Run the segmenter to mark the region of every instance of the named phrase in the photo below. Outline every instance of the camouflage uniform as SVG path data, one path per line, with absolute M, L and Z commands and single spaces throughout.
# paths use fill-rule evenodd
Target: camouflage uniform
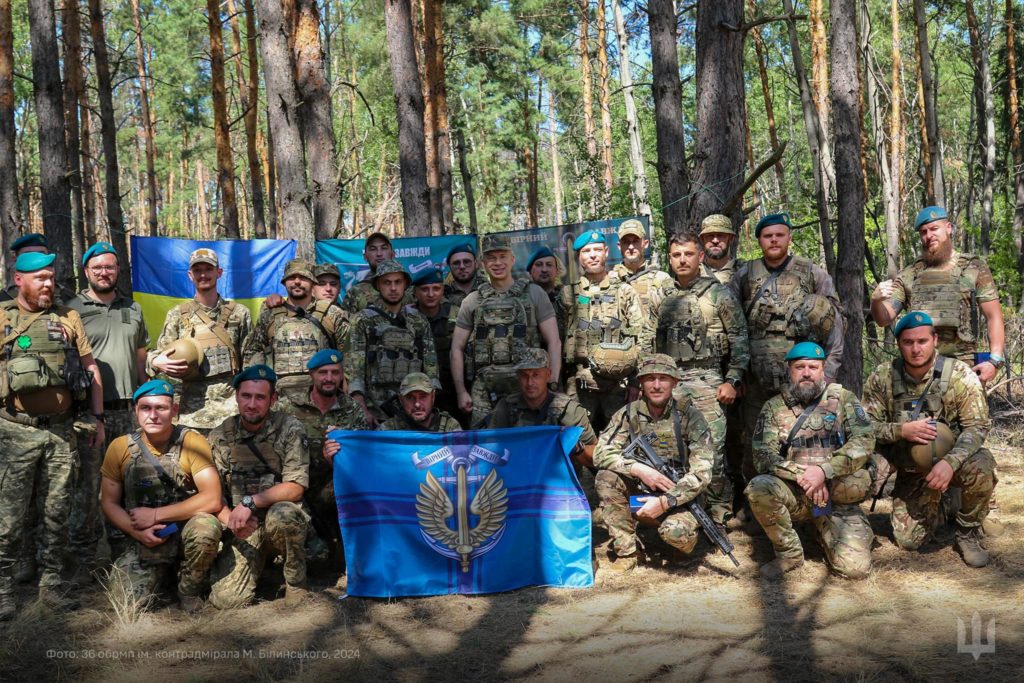
M 181 385 L 175 395 L 180 395 L 178 423 L 206 434 L 230 415 L 238 412 L 230 379 L 242 368 L 239 362 L 244 341 L 251 332 L 251 314 L 245 306 L 221 297 L 215 306 L 207 307 L 193 299 L 169 310 L 155 348 L 147 354 L 147 372 L 155 378 L 159 373 L 152 363 L 170 344 L 182 338 L 193 337 L 203 346 L 209 361 L 208 373 L 200 379 L 183 381 L 169 378 L 170 382 Z M 218 338 L 223 334 L 230 343 L 230 348 Z
M 901 359 L 880 366 L 869 378 L 864 388 L 864 405 L 874 424 L 874 432 L 881 452 L 898 471 L 893 497 L 892 525 L 896 542 L 903 549 L 918 549 L 942 522 L 939 509 L 942 494 L 924 485 L 924 475 L 918 473 L 910 457 L 909 444 L 901 438 L 901 425 L 909 419 L 927 384 L 932 381 L 919 416 L 933 418 L 948 425 L 956 438 L 954 446 L 943 459 L 955 471 L 950 486 L 961 488 L 961 503 L 956 515 L 957 524 L 966 529 L 979 528 L 988 513 L 988 502 L 996 483 L 995 460 L 983 443 L 991 427 L 985 394 L 978 378 L 969 365 L 957 360 L 939 356 L 920 384 L 905 373 Z
M 311 383 L 305 363 L 319 350 L 327 348 L 342 349 L 348 337 L 348 317 L 345 311 L 332 303 L 313 299 L 308 303 L 300 317 L 283 305 L 272 309 L 262 305 L 254 328 L 245 340 L 243 348 L 243 367 L 265 363 L 274 369 L 278 377 L 278 389 L 308 389 Z
M 622 262 L 613 267 L 613 272 L 623 281 L 629 284 L 639 296 L 643 309 L 647 310 L 651 304 L 651 294 L 655 291 L 672 285 L 674 279 L 670 274 L 655 267 L 651 264 L 645 263 L 643 267 L 635 272 L 629 270 Z
M 372 304 L 382 306 L 384 302 L 369 273 L 366 278 L 356 283 L 346 292 L 341 304 L 341 308 L 351 315 L 359 313 Z M 402 301 L 403 306 L 414 303 L 411 286 L 406 291 Z
M 734 258 L 727 262 L 720 268 L 714 268 L 706 261 L 701 264 L 700 275 L 703 277 L 712 277 L 718 280 L 722 284 L 728 286 L 733 277 L 745 263 L 744 259 Z
M 443 433 L 462 431 L 462 427 L 457 420 L 448 413 L 435 408 L 430 416 L 427 429 L 416 423 L 402 410 L 397 414 L 381 423 L 378 427 L 378 431 L 425 431 Z
M 244 495 L 258 493 L 282 482 L 292 482 L 306 489 L 309 483 L 309 447 L 305 428 L 295 417 L 272 410 L 264 423 L 254 435 L 240 426 L 238 417 L 229 418 L 211 432 L 209 439 L 228 505 L 233 508 L 238 505 Z M 220 609 L 243 606 L 253 600 L 260 576 L 267 561 L 279 556 L 283 557 L 283 575 L 288 586 L 304 586 L 306 579 L 306 542 L 311 518 L 300 503 L 282 501 L 255 512 L 261 523 L 254 533 L 244 540 L 232 535 L 228 535 L 214 569 L 209 603 Z M 267 465 L 252 453 L 246 442 L 253 443 L 260 451 Z
M 726 418 L 724 410 L 717 397 L 718 387 L 727 380 L 738 382 L 744 378 L 749 361 L 749 348 L 746 323 L 737 300 L 727 287 L 710 278 L 699 277 L 684 288 L 674 280 L 651 293 L 650 308 L 656 321 L 655 352 L 664 353 L 674 358 L 681 372 L 681 380 L 676 389 L 676 397 L 686 394 L 706 419 L 711 432 L 715 464 L 707 495 L 709 514 L 716 523 L 722 524 L 732 513 L 733 491 L 725 456 Z M 741 463 L 730 463 L 733 470 L 739 470 Z
M 787 387 L 763 406 L 753 433 L 754 464 L 758 474 L 749 483 L 745 491 L 753 513 L 771 541 L 778 558 L 803 559 L 803 547 L 794 526 L 794 522 L 811 521 L 832 572 L 848 578 L 863 578 L 870 571 L 873 534 L 866 515 L 859 505 L 871 488 L 871 477 L 865 466 L 874 447 L 874 435 L 870 420 L 854 394 L 836 384 L 828 384 L 815 410 L 810 413 L 784 453 L 783 448 L 794 425 L 807 406 L 800 404 Z M 831 514 L 813 515 L 811 502 L 796 481 L 809 466 L 819 466 L 826 474 L 832 506 Z
M 379 421 L 385 419 L 396 410 L 399 385 L 405 376 L 413 372 L 423 372 L 432 378 L 436 389 L 440 388 L 437 356 L 429 322 L 414 309 L 407 308 L 395 315 L 383 307 L 372 305 L 355 316 L 345 350 L 346 363 L 344 368 L 350 394 L 362 393 L 367 407 Z
M 454 412 L 458 409 L 456 391 L 451 371 L 450 351 L 459 306 L 451 303 L 447 298 L 442 298 L 438 311 L 435 315 L 429 316 L 419 310 L 417 305 L 406 306 L 406 311 L 412 311 L 418 313 L 426 319 L 431 329 L 437 360 L 440 389 L 436 394 L 435 401 L 440 409 L 450 412 Z
M 707 487 L 711 479 L 713 462 L 710 431 L 701 413 L 688 401 L 670 400 L 660 418 L 654 419 L 645 400 L 641 399 L 625 406 L 613 415 L 607 428 L 601 433 L 594 454 L 594 465 L 600 469 L 596 479 L 596 488 L 602 502 L 602 517 L 611 537 L 613 550 L 619 557 L 633 554 L 637 550 L 636 521 L 629 509 L 629 495 L 642 495 L 638 481 L 628 473 L 633 462 L 623 458 L 623 451 L 633 439 L 648 432 L 653 432 L 657 437 L 653 447 L 660 457 L 681 467 L 686 473 L 668 493 L 676 497 L 680 506 L 698 497 Z M 664 542 L 684 553 L 691 553 L 697 541 L 699 524 L 689 511 L 677 506 L 661 519 L 658 532 Z
M 456 286 L 450 274 L 446 277 L 446 282 L 444 286 L 444 298 L 451 303 L 456 310 L 459 307 L 468 295 L 468 294 L 478 290 L 480 286 L 487 283 L 488 279 L 482 268 L 478 268 L 475 274 L 471 290 L 467 292 Z
M 584 277 L 574 284 L 563 287 L 561 297 L 568 314 L 566 326 L 567 332 L 564 354 L 566 363 L 575 365 L 576 371 L 567 381 L 567 393 L 578 401 L 588 412 L 595 429 L 602 430 L 612 415 L 626 404 L 626 384 L 634 376 L 634 371 L 599 367 L 596 356 L 598 349 L 631 343 L 635 360 L 650 351 L 652 344 L 651 333 L 641 300 L 633 288 L 610 272 L 601 282 L 594 284 Z

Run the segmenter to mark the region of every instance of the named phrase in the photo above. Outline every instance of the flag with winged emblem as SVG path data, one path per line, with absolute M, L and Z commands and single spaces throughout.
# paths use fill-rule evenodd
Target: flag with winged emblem
M 585 587 L 592 586 L 590 511 L 568 456 L 580 436 L 580 428 L 535 427 L 446 433 L 335 431 L 328 435 L 342 446 L 334 460 L 334 483 L 347 566 L 347 592 L 353 596 L 378 597 L 492 593 L 534 585 Z

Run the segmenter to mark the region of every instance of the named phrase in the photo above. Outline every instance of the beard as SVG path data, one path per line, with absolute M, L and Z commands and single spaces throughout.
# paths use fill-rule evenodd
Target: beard
M 112 282 L 106 285 L 97 283 L 89 283 L 94 292 L 101 294 L 107 294 L 114 291 L 116 288 L 116 282 Z
M 821 394 L 825 388 L 825 382 L 823 379 L 813 383 L 806 383 L 802 382 L 791 386 L 791 392 L 796 399 L 803 405 L 809 404 Z
M 261 415 L 249 416 L 244 413 L 240 415 L 242 421 L 250 425 L 259 425 L 266 419 L 267 415 L 265 414 Z
M 34 307 L 41 309 L 49 308 L 53 303 L 53 293 L 41 293 L 33 297 L 26 294 L 24 297 L 27 303 Z
M 728 254 L 728 248 L 708 247 L 706 250 L 706 255 L 710 258 L 716 260 L 725 258 Z
M 334 397 L 338 395 L 338 386 L 336 385 L 329 388 L 326 388 L 322 386 L 318 387 L 315 387 L 316 392 L 322 396 L 328 398 Z
M 930 267 L 942 265 L 950 259 L 953 249 L 952 240 L 948 240 L 937 247 L 934 251 L 926 250 L 922 253 L 922 258 L 926 265 Z

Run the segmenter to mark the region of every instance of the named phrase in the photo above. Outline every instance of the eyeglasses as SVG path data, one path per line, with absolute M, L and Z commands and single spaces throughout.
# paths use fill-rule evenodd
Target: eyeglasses
M 118 268 L 117 266 L 95 266 L 88 269 L 94 273 L 112 272 L 116 272 Z

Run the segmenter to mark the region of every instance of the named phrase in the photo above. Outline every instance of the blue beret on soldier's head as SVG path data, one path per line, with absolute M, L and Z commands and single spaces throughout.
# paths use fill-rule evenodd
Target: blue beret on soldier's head
M 786 354 L 785 359 L 787 362 L 799 360 L 825 360 L 826 355 L 823 348 L 814 342 L 806 341 L 795 344 Z
M 766 227 L 774 225 L 785 225 L 792 231 L 792 225 L 790 215 L 785 212 L 780 213 L 768 214 L 758 221 L 755 228 L 755 237 L 759 237 L 762 230 Z
M 546 246 L 543 246 L 534 251 L 528 260 L 526 270 L 529 271 L 537 260 L 548 257 L 555 257 L 554 252 Z
M 334 349 L 322 349 L 312 356 L 307 363 L 307 369 L 311 371 L 330 364 L 337 364 L 342 363 L 343 353 Z
M 263 364 L 248 367 L 244 369 L 235 376 L 232 381 L 232 387 L 237 390 L 241 383 L 245 381 L 256 380 L 269 381 L 272 385 L 276 385 L 278 377 L 272 368 Z
M 589 230 L 580 234 L 573 243 L 573 248 L 576 252 L 593 243 L 606 244 L 606 239 L 604 234 L 597 230 Z
M 56 254 L 46 254 L 39 252 L 28 252 L 20 254 L 15 263 L 15 271 L 23 273 L 34 272 L 51 266 L 56 258 Z
M 442 284 L 444 280 L 442 272 L 439 267 L 429 267 L 418 273 L 412 281 L 412 286 L 418 286 L 432 284 Z
M 455 254 L 462 253 L 469 253 L 475 257 L 476 255 L 475 249 L 471 242 L 466 242 L 455 246 L 450 249 L 446 257 L 446 263 L 450 263 L 451 259 Z
M 28 233 L 17 238 L 10 246 L 10 250 L 15 253 L 24 248 L 31 247 L 42 247 L 48 249 L 48 242 L 44 234 L 36 233 Z
M 940 220 L 948 219 L 948 215 L 945 209 L 940 206 L 934 205 L 923 208 L 917 215 L 915 219 L 915 230 L 919 230 L 922 226 L 935 221 Z
M 136 389 L 132 396 L 133 403 L 137 403 L 142 397 L 169 396 L 174 397 L 174 388 L 172 384 L 166 381 L 157 379 L 153 379 L 146 382 Z
M 117 255 L 116 251 L 112 245 L 106 242 L 98 242 L 87 249 L 82 258 L 82 266 L 85 267 L 91 258 L 104 254 L 112 254 Z
M 908 329 L 925 326 L 934 327 L 933 319 L 928 313 L 917 311 L 911 311 L 902 317 L 897 323 L 894 329 L 894 336 L 898 339 L 902 332 Z

